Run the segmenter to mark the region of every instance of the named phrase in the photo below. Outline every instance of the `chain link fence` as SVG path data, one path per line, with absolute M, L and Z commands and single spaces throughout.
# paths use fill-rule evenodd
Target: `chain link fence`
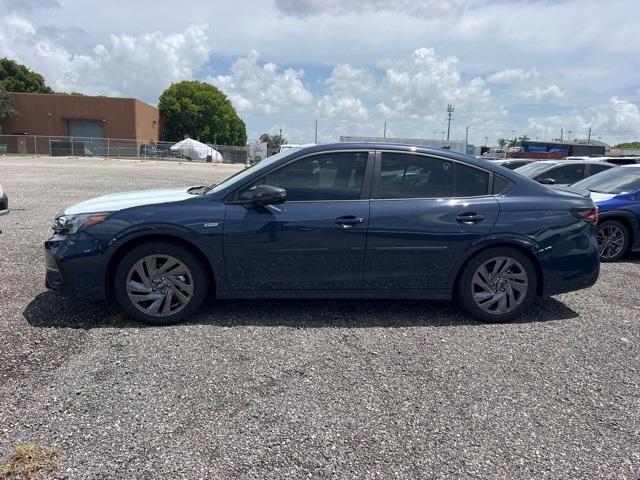
M 0 154 L 29 155 L 77 157 L 136 158 L 165 159 L 180 159 L 190 161 L 203 161 L 205 160 L 192 159 L 185 155 L 170 149 L 176 142 L 168 142 L 160 141 L 154 142 L 126 139 L 25 135 L 6 135 L 0 134 Z M 277 152 L 262 147 L 217 145 L 206 144 L 216 150 L 222 155 L 224 163 L 255 163 Z

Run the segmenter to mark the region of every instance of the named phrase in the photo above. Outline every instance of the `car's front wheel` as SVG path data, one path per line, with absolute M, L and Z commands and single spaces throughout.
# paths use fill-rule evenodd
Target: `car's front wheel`
M 486 250 L 473 257 L 466 265 L 459 279 L 456 292 L 458 301 L 465 310 L 479 320 L 489 322 L 505 322 L 513 320 L 522 314 L 531 304 L 535 298 L 537 283 L 537 277 L 535 267 L 526 255 L 515 249 L 507 247 L 500 247 Z
M 129 316 L 143 322 L 156 325 L 164 325 L 179 322 L 196 312 L 205 300 L 207 289 L 207 278 L 206 273 L 195 256 L 185 248 L 168 242 L 150 242 L 134 248 L 123 257 L 117 267 L 114 278 L 114 293 L 117 301 Z
M 627 228 L 620 222 L 616 220 L 606 220 L 598 225 L 597 238 L 600 254 L 601 261 L 606 262 L 611 262 L 619 260 L 626 252 L 629 244 L 629 234 Z

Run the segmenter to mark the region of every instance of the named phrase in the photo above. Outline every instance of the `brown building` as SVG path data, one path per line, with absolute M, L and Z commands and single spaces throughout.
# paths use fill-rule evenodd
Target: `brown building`
M 160 123 L 158 109 L 136 99 L 62 94 L 9 93 L 11 105 L 19 112 L 20 116 L 2 120 L 2 134 L 83 137 L 99 138 L 132 139 L 148 142 L 158 141 Z

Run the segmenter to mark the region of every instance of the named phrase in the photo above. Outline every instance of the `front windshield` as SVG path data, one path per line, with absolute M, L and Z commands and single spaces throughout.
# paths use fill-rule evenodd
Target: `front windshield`
M 579 187 L 594 192 L 599 193 L 618 194 L 632 192 L 640 190 L 640 167 L 619 167 L 612 168 L 582 180 L 574 184 L 573 187 Z
M 209 193 L 213 193 L 221 191 L 225 189 L 237 181 L 242 181 L 243 179 L 257 171 L 261 170 L 270 166 L 274 163 L 287 156 L 291 155 L 301 148 L 289 148 L 289 149 L 269 157 L 243 170 L 237 172 L 221 182 L 210 187 L 207 191 Z
M 556 165 L 552 163 L 533 162 L 515 169 L 514 168 L 514 172 L 518 173 L 527 177 L 532 178 L 550 168 Z

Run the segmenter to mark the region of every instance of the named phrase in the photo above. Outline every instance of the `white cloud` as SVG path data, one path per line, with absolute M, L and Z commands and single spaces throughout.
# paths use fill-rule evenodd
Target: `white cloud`
M 639 105 L 617 97 L 613 97 L 607 102 L 594 107 L 573 110 L 557 115 L 528 118 L 528 125 L 530 136 L 537 135 L 541 137 L 546 133 L 547 139 L 559 136 L 560 129 L 564 128 L 566 134 L 570 129 L 573 133 L 573 137 L 585 138 L 590 127 L 592 132 L 592 138 L 601 137 L 608 139 L 613 143 L 617 141 L 638 139 L 640 129 L 640 109 Z
M 566 96 L 566 92 L 556 85 L 555 84 L 545 87 L 537 87 L 537 86 L 530 90 L 521 92 L 520 95 L 523 99 L 538 102 L 551 102 L 557 100 L 563 100 Z
M 334 67 L 330 77 L 326 81 L 330 86 L 333 91 L 344 92 L 359 93 L 368 92 L 374 89 L 376 85 L 376 80 L 372 71 L 368 69 L 356 68 L 348 64 L 342 64 Z
M 431 48 L 419 48 L 413 52 L 410 58 L 392 64 L 386 71 L 383 83 L 385 91 L 390 98 L 378 104 L 378 111 L 386 117 L 396 119 L 435 119 L 443 116 L 447 104 L 452 103 L 457 105 L 457 112 L 476 116 L 488 113 L 490 106 L 491 93 L 481 78 L 474 78 L 468 81 L 464 80 L 457 67 L 458 59 L 452 56 L 440 56 Z
M 238 58 L 233 64 L 229 75 L 219 75 L 208 80 L 220 87 L 229 97 L 239 111 L 266 115 L 280 112 L 287 108 L 305 107 L 310 105 L 313 100 L 313 95 L 301 80 L 305 73 L 301 70 L 287 69 L 281 73 L 277 64 L 270 62 L 260 65 L 258 62 L 260 54 L 255 50 L 251 50 L 247 56 Z
M 493 84 L 508 84 L 524 82 L 538 77 L 538 72 L 536 68 L 533 68 L 529 70 L 525 70 L 517 68 L 512 68 L 510 69 L 503 69 L 495 72 L 487 77 L 486 82 Z
M 208 45 L 208 27 L 204 25 L 190 25 L 182 33 L 163 34 L 159 32 L 145 33 L 136 36 L 126 35 L 111 35 L 108 42 L 97 44 L 88 50 L 73 51 L 55 37 L 48 37 L 39 32 L 26 18 L 12 14 L 0 19 L 0 56 L 6 56 L 26 65 L 44 75 L 47 84 L 59 91 L 76 91 L 87 94 L 97 94 L 138 97 L 154 103 L 161 92 L 172 82 L 191 78 L 208 60 L 210 52 Z
M 361 100 L 352 96 L 347 96 L 325 95 L 318 101 L 317 108 L 317 115 L 320 117 L 331 118 L 341 120 L 346 120 L 354 122 L 363 122 L 368 120 L 368 113 Z
M 414 15 L 426 17 L 438 17 L 458 14 L 464 9 L 464 2 L 459 0 L 333 0 L 275 0 L 275 5 L 282 14 L 302 17 L 325 14 L 332 15 L 386 11 L 403 13 L 407 15 Z

